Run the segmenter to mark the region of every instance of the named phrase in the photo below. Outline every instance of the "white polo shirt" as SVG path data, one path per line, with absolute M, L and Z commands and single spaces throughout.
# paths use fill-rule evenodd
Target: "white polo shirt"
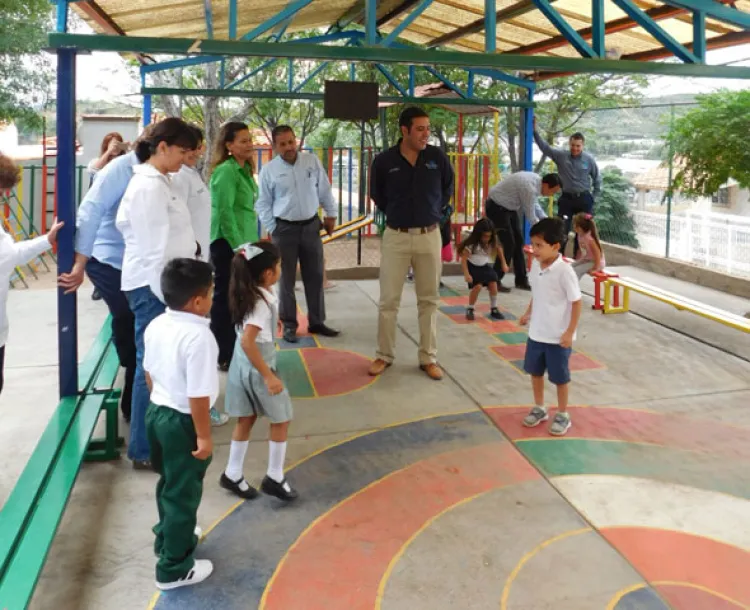
M 261 287 L 260 290 L 266 300 L 260 299 L 256 304 L 254 310 L 247 315 L 243 324 L 243 328 L 249 325 L 255 326 L 260 329 L 256 342 L 273 342 L 275 330 L 273 322 L 274 317 L 278 317 L 278 300 L 274 291 L 270 291 Z
M 153 320 L 146 329 L 144 337 L 145 350 L 143 364 L 145 371 L 149 373 L 153 383 L 151 401 L 157 405 L 169 407 L 186 414 L 191 414 L 189 398 L 209 397 L 211 406 L 215 403 L 219 393 L 219 378 L 216 365 L 218 357 L 218 346 L 210 328 L 210 321 L 194 314 L 167 309 L 167 311 Z
M 133 176 L 121 201 L 116 218 L 116 226 L 124 238 L 125 246 L 122 269 L 121 287 L 124 292 L 147 286 L 163 303 L 163 297 L 160 286 L 161 272 L 168 261 L 174 258 L 195 258 L 196 240 L 187 204 L 174 190 L 168 176 L 162 174 L 150 164 L 144 163 L 133 168 Z
M 532 297 L 533 301 L 529 331 L 529 338 L 538 342 L 552 344 L 559 344 L 562 336 L 568 328 L 571 320 L 572 304 L 582 299 L 578 278 L 575 272 L 570 264 L 566 263 L 561 255 L 548 267 L 543 270 L 538 260 L 534 260 L 528 276 L 532 291 Z

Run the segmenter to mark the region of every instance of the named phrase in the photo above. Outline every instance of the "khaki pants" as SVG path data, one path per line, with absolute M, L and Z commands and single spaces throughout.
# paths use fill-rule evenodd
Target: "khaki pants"
M 437 311 L 439 296 L 439 286 L 441 271 L 441 250 L 442 244 L 439 229 L 423 234 L 417 232 L 403 233 L 387 227 L 383 235 L 381 247 L 380 292 L 378 327 L 378 346 L 377 357 L 389 363 L 394 361 L 397 317 L 406 276 L 410 265 L 413 269 L 417 300 L 420 337 L 419 348 L 419 363 L 424 365 L 436 362 L 437 346 Z

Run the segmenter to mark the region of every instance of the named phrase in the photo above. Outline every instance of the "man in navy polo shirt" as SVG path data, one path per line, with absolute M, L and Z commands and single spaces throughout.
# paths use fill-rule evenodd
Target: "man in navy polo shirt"
M 381 247 L 380 292 L 378 327 L 378 347 L 376 358 L 369 370 L 370 375 L 378 376 L 394 361 L 397 317 L 406 276 L 410 266 L 413 270 L 417 300 L 420 336 L 419 349 L 420 368 L 432 379 L 439 380 L 444 376 L 437 362 L 437 311 L 441 270 L 441 235 L 439 229 L 443 209 L 453 196 L 454 174 L 449 159 L 439 148 L 429 145 L 430 123 L 428 115 L 421 109 L 410 106 L 401 113 L 399 121 L 401 138 L 395 146 L 377 156 L 373 162 L 370 178 L 370 192 L 376 206 L 385 214 L 386 224 Z

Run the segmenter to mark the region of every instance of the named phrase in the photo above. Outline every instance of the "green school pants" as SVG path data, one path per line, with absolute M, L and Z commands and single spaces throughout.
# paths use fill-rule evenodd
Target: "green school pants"
M 197 448 L 197 437 L 192 417 L 169 407 L 159 406 L 151 403 L 146 414 L 146 429 L 151 452 L 151 459 L 154 469 L 160 476 L 156 490 L 156 497 L 159 520 L 153 531 L 156 536 L 154 549 L 159 558 L 156 569 L 156 581 L 164 583 L 176 581 L 187 575 L 194 565 L 194 552 L 199 539 L 194 534 L 197 518 L 197 511 L 202 497 L 203 481 L 212 457 L 204 461 L 194 458 L 191 453 Z

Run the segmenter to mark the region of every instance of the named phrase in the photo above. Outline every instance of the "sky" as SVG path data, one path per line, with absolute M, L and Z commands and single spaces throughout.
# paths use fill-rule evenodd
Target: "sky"
M 128 71 L 122 58 L 115 53 L 95 53 L 79 57 L 77 76 L 78 100 L 109 100 L 116 99 L 136 106 L 140 105 L 140 98 L 137 94 L 140 84 Z M 671 94 L 696 93 L 707 93 L 722 88 L 737 89 L 750 88 L 750 83 L 742 80 L 723 79 L 662 77 L 652 77 L 644 97 L 655 97 Z M 731 63 L 738 66 L 750 66 L 750 44 L 730 48 L 708 51 L 707 62 L 712 65 Z

